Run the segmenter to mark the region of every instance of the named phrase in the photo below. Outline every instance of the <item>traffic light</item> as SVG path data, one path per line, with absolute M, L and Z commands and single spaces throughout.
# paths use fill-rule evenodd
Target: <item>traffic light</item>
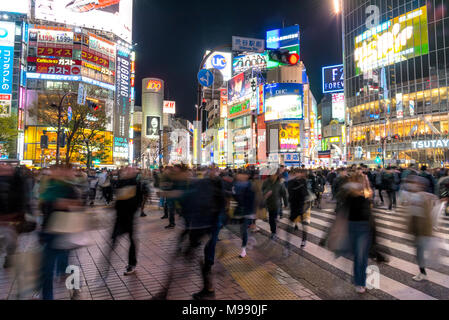
M 376 159 L 375 160 L 376 165 L 377 164 L 381 164 L 382 161 L 379 155 L 378 155 Z
M 59 142 L 58 142 L 60 147 L 63 148 L 67 145 L 66 144 L 67 134 L 65 132 L 61 132 L 59 136 Z
M 277 50 L 275 51 L 271 51 L 269 52 L 269 56 L 270 60 L 276 61 L 284 64 L 293 66 L 298 64 L 300 59 L 299 55 L 295 53 L 290 53 L 289 51 L 285 50 Z
M 203 99 L 202 103 L 201 108 L 205 109 L 207 105 L 207 103 L 206 99 Z
M 49 140 L 47 135 L 43 135 L 41 136 L 40 147 L 42 149 L 48 149 L 49 141 Z
M 399 135 L 397 134 L 392 137 L 396 140 L 399 140 Z

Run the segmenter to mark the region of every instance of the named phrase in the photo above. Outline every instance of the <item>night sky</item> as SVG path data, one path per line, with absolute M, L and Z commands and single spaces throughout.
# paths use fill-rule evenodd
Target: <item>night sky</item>
M 196 76 L 201 59 L 207 49 L 232 42 L 232 36 L 240 36 L 264 39 L 266 31 L 272 29 L 298 24 L 301 30 L 301 60 L 305 63 L 311 84 L 311 89 L 318 103 L 321 99 L 321 66 L 341 64 L 341 24 L 333 12 L 333 0 L 231 0 L 225 1 L 201 0 L 134 0 L 134 40 L 137 44 L 136 105 L 141 105 L 141 82 L 144 77 L 154 77 L 163 79 L 166 83 L 165 98 L 177 101 L 177 115 L 190 120 L 194 118 L 197 87 Z

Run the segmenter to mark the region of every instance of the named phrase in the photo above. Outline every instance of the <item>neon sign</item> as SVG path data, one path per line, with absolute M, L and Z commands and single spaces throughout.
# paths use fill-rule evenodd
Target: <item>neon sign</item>
M 162 83 L 160 81 L 156 80 L 149 80 L 147 86 L 146 90 L 153 90 L 157 92 L 159 92 L 162 88 Z

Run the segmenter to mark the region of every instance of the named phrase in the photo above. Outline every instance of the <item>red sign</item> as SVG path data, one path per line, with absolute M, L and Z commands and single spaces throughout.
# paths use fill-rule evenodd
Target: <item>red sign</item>
M 0 96 L 0 100 L 7 101 L 11 100 L 11 95 L 7 94 L 1 94 Z
M 153 90 L 157 92 L 159 92 L 162 88 L 162 83 L 160 81 L 154 80 L 149 80 L 147 86 L 146 90 Z
M 51 47 L 39 47 L 38 50 L 38 55 L 41 56 L 46 56 L 65 57 L 71 57 L 73 56 L 73 52 L 72 49 L 55 48 Z
M 86 60 L 93 63 L 104 66 L 104 67 L 109 68 L 109 60 L 101 57 L 95 54 L 84 51 L 82 51 L 82 59 Z

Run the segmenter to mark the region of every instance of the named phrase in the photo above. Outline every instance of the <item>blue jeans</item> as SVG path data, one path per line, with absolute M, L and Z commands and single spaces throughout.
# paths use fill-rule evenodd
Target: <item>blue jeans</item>
M 370 225 L 368 221 L 349 221 L 348 229 L 349 233 L 349 237 L 354 257 L 354 285 L 359 286 L 366 287 L 366 271 L 368 263 L 369 252 L 371 245 L 371 229 Z
M 251 226 L 252 219 L 244 218 L 241 224 L 241 228 L 242 244 L 242 248 L 246 247 L 248 240 L 248 228 L 250 224 Z
M 57 235 L 44 234 L 41 239 L 44 241 L 43 261 L 42 263 L 41 276 L 41 280 L 42 292 L 43 300 L 54 300 L 53 291 L 53 281 L 55 269 L 56 266 L 57 276 L 66 274 L 66 269 L 68 265 L 69 255 L 69 251 L 65 250 L 53 249 L 53 242 L 57 239 Z
M 222 214 L 219 215 L 217 225 L 216 227 L 212 228 L 211 233 L 211 237 L 204 249 L 205 258 L 205 262 L 206 266 L 212 266 L 214 265 L 216 245 L 218 241 L 218 238 L 220 231 L 224 224 L 225 215 L 223 210 Z

